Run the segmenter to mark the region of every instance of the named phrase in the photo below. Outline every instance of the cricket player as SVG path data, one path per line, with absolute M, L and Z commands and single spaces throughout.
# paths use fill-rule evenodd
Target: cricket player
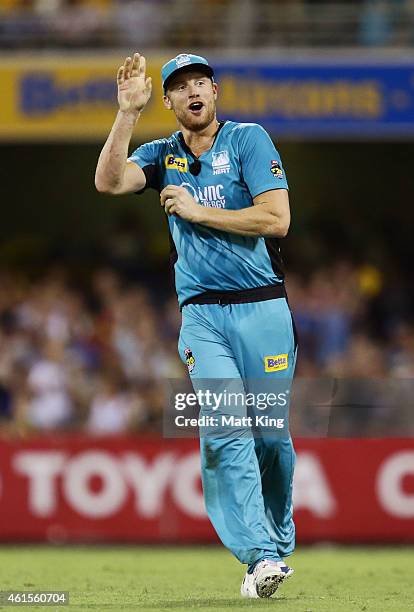
M 151 78 L 146 76 L 146 59 L 136 53 L 126 59 L 117 74 L 119 111 L 98 161 L 95 182 L 98 191 L 115 195 L 140 192 L 149 186 L 159 191 L 161 204 L 167 215 L 174 260 L 175 284 L 182 315 L 179 350 L 183 362 L 187 364 L 193 384 L 199 379 L 233 379 L 247 386 L 250 380 L 292 378 L 296 359 L 296 345 L 293 320 L 287 303 L 278 240 L 287 234 L 290 218 L 287 181 L 280 157 L 266 131 L 257 124 L 218 120 L 216 114 L 217 86 L 212 68 L 204 57 L 181 53 L 162 67 L 163 100 L 166 109 L 175 114 L 179 129 L 169 137 L 143 144 L 128 158 L 128 150 L 133 130 L 151 95 Z M 294 551 L 295 532 L 292 514 L 292 483 L 295 455 L 291 439 L 288 433 L 285 437 L 221 436 L 200 438 L 203 492 L 208 515 L 221 540 L 247 568 L 240 592 L 245 597 L 270 597 L 293 571 L 283 560 Z

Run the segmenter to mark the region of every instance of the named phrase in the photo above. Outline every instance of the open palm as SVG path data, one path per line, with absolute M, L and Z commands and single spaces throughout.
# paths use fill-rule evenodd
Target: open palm
M 150 77 L 146 78 L 145 74 L 146 68 L 146 61 L 144 56 L 140 56 L 140 53 L 135 53 L 133 58 L 127 57 L 123 65 L 119 68 L 117 76 L 118 92 L 118 102 L 121 111 L 136 111 L 140 112 L 145 106 L 151 96 L 152 86 L 152 81 Z

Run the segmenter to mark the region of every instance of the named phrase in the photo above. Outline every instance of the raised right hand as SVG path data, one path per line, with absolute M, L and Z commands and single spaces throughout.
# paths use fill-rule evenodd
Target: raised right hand
M 145 57 L 140 55 L 139 53 L 135 53 L 133 58 L 127 57 L 123 65 L 119 68 L 117 76 L 118 92 L 118 101 L 120 110 L 124 112 L 129 111 L 141 112 L 150 98 L 152 89 L 152 81 L 151 77 L 145 78 L 146 62 Z

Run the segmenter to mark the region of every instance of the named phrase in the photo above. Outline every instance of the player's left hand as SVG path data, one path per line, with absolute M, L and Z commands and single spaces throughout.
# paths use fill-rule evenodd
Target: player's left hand
M 168 185 L 161 191 L 160 198 L 161 204 L 164 208 L 166 213 L 170 216 L 174 214 L 187 221 L 194 223 L 200 222 L 203 207 L 199 205 L 193 197 L 185 187 L 173 185 Z

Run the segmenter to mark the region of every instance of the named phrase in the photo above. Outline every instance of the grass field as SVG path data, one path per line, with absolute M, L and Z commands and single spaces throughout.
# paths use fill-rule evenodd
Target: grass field
M 331 612 L 366 611 L 378 612 L 414 610 L 414 548 L 337 548 L 319 547 L 299 549 L 290 560 L 297 573 L 269 600 L 242 600 L 238 593 L 244 569 L 221 547 L 189 548 L 99 547 L 19 547 L 5 546 L 0 548 L 0 562 L 1 590 L 70 590 L 70 607 L 47 606 L 0 607 L 1 610 L 95 610 L 99 611 L 148 610 L 155 611 L 168 610 L 238 610 L 246 608 L 270 608 L 285 612 Z

